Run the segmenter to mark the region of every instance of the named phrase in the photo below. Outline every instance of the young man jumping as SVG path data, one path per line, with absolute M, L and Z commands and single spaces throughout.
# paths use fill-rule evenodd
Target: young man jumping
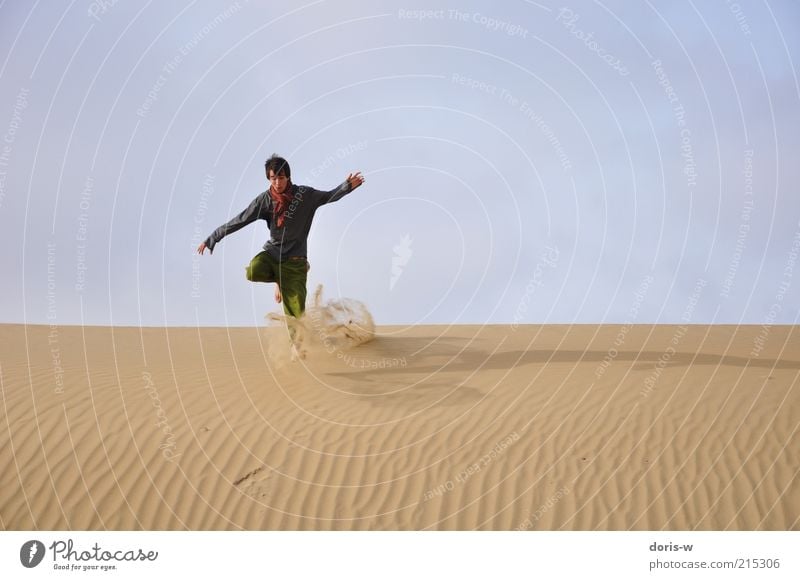
M 269 189 L 259 195 L 238 215 L 217 229 L 196 249 L 200 255 L 207 249 L 212 253 L 215 245 L 228 235 L 259 219 L 266 220 L 271 237 L 264 246 L 264 250 L 256 255 L 245 269 L 247 279 L 253 282 L 276 282 L 275 300 L 283 303 L 285 315 L 298 318 L 304 313 L 307 293 L 306 285 L 308 268 L 307 253 L 307 240 L 315 213 L 320 206 L 337 201 L 361 185 L 365 181 L 360 172 L 352 173 L 336 188 L 330 191 L 320 191 L 310 187 L 294 185 L 291 181 L 291 169 L 286 160 L 274 154 L 265 163 L 266 176 L 270 184 Z M 293 329 L 290 325 L 289 330 L 293 339 Z

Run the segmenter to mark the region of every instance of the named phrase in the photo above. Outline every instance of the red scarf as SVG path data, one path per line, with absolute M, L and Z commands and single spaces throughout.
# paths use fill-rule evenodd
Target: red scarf
M 285 218 L 285 213 L 289 206 L 292 198 L 290 193 L 292 186 L 291 181 L 288 180 L 284 193 L 279 194 L 273 190 L 272 186 L 270 186 L 269 193 L 274 205 L 273 213 L 278 227 L 283 227 Z

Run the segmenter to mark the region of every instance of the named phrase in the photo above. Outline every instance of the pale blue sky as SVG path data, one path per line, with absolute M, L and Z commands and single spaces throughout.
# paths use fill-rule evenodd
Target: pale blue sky
M 800 166 L 799 5 L 794 1 L 567 2 L 281 2 L 5 2 L 0 4 L 0 219 L 2 286 L 0 322 L 141 325 L 255 325 L 273 309 L 272 286 L 247 283 L 243 268 L 267 239 L 263 221 L 226 238 L 211 257 L 192 254 L 197 243 L 266 189 L 263 160 L 275 151 L 291 160 L 294 182 L 332 189 L 354 170 L 364 171 L 366 184 L 347 198 L 318 212 L 309 243 L 310 289 L 323 282 L 328 297 L 347 296 L 365 301 L 379 324 L 452 323 L 796 323 L 800 304 Z

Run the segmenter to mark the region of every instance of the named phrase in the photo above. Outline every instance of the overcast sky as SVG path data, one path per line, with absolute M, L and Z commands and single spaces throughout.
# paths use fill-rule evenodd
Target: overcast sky
M 379 324 L 484 323 L 796 323 L 800 304 L 800 84 L 800 4 L 792 0 L 549 2 L 251 2 L 7 1 L 0 3 L 0 212 L 1 322 L 138 325 L 259 325 L 274 305 L 272 285 L 248 283 L 243 269 L 268 238 L 265 221 L 226 237 L 211 256 L 192 253 L 198 243 L 267 188 L 263 160 L 275 151 L 289 158 L 294 182 L 331 190 L 355 169 L 366 174 L 365 186 L 317 213 L 309 242 L 310 290 L 322 282 L 328 297 L 345 296 L 365 301 Z

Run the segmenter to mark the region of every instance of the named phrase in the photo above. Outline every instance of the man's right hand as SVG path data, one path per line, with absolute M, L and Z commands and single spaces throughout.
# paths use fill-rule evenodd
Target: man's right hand
M 198 246 L 197 251 L 197 253 L 202 255 L 207 248 L 207 247 L 204 241 Z

